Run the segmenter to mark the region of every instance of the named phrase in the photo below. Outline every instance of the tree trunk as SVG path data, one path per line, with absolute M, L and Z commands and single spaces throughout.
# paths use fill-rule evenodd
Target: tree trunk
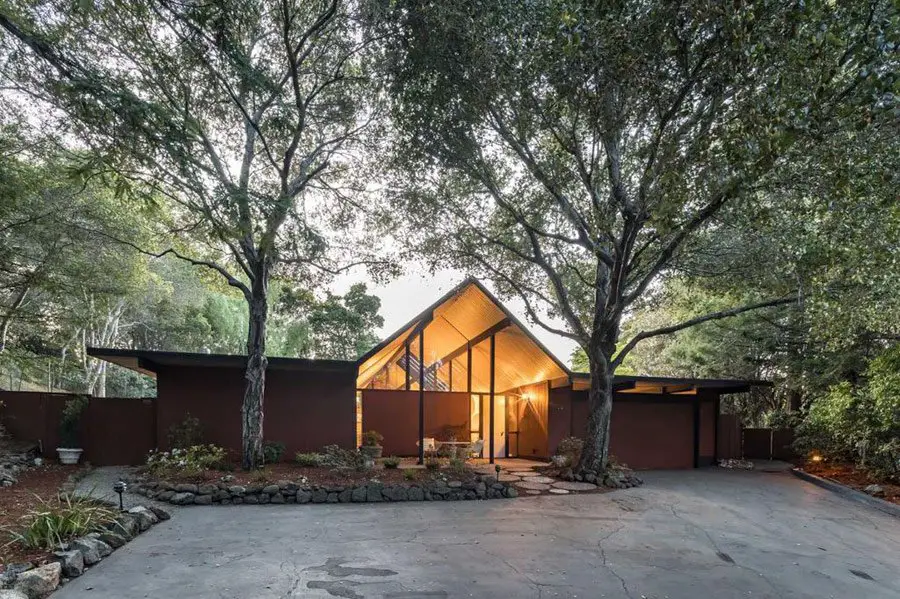
M 254 269 L 254 279 L 249 300 L 249 324 L 247 344 L 248 359 L 245 375 L 246 384 L 242 410 L 242 467 L 247 470 L 261 467 L 263 463 L 263 429 L 264 413 L 263 409 L 267 360 L 265 355 L 266 345 L 266 331 L 268 311 L 267 300 L 269 269 L 268 260 L 262 259 L 258 267 Z
M 593 473 L 601 476 L 605 471 L 608 463 L 609 437 L 613 395 L 613 374 L 610 370 L 611 357 L 604 354 L 600 343 L 592 341 L 588 351 L 591 381 L 586 435 L 580 460 L 574 471 L 579 474 Z

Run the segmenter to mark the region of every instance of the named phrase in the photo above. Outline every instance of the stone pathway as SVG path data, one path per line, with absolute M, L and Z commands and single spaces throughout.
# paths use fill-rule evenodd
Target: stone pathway
M 110 466 L 95 468 L 86 476 L 77 483 L 75 492 L 80 495 L 93 497 L 102 500 L 118 504 L 118 496 L 113 490 L 113 486 L 116 482 L 132 475 L 136 469 L 132 467 L 125 467 Z M 125 492 L 122 497 L 125 509 L 141 505 L 146 506 L 153 505 L 163 508 L 169 512 L 177 507 L 170 504 L 155 501 L 135 493 Z
M 594 484 L 586 482 L 570 482 L 558 480 L 533 469 L 545 464 L 536 463 L 532 467 L 520 462 L 507 467 L 500 463 L 499 481 L 511 483 L 527 495 L 543 495 L 547 494 L 562 495 L 590 491 L 595 491 L 599 488 Z M 476 471 L 486 474 L 496 474 L 496 465 L 482 464 L 475 467 Z

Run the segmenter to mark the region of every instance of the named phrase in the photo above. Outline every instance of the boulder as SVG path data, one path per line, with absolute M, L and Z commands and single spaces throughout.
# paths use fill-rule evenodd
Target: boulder
M 266 504 L 270 503 L 270 495 L 269 495 L 265 493 L 260 493 L 259 498 L 259 504 Z
M 128 540 L 138 535 L 140 531 L 139 522 L 135 516 L 127 513 L 121 513 L 116 518 L 116 520 L 112 527 L 107 526 L 107 529 L 122 535 Z
M 157 493 L 155 499 L 160 501 L 169 502 L 175 494 L 175 492 L 171 490 L 165 490 Z
M 26 562 L 24 563 L 16 563 L 8 565 L 4 571 L 0 575 L 0 589 L 11 588 L 14 584 L 16 579 L 20 573 L 27 571 L 34 567 L 31 563 Z
M 277 493 L 280 491 L 280 487 L 276 484 L 271 484 L 273 485 L 268 485 L 263 488 L 261 492 L 271 495 Z
M 125 538 L 122 535 L 115 532 L 107 531 L 97 533 L 99 539 L 114 549 L 121 547 L 127 542 Z
M 75 549 L 66 551 L 58 551 L 53 553 L 53 559 L 59 563 L 61 567 L 61 571 L 62 575 L 68 578 L 72 578 L 80 576 L 84 569 L 84 560 L 81 552 Z
M 69 549 L 81 552 L 85 566 L 89 566 L 98 563 L 101 559 L 101 549 L 99 545 L 100 541 L 86 537 L 73 540 L 69 545 Z
M 15 589 L 23 594 L 29 599 L 42 599 L 46 597 L 51 593 L 59 586 L 61 570 L 61 565 L 57 562 L 53 562 L 22 573 L 18 577 L 16 582 Z
M 270 499 L 271 503 L 276 504 L 284 504 L 285 500 L 284 496 L 281 492 L 277 492 L 272 494 Z
M 382 493 L 383 485 L 379 483 L 369 483 L 366 488 L 367 489 L 366 498 L 367 502 L 381 502 L 383 499 Z
M 165 510 L 156 506 L 148 506 L 148 508 L 156 516 L 159 521 L 165 521 L 171 518 L 170 514 Z
M 508 487 L 504 490 L 503 495 L 508 498 L 514 498 L 518 497 L 518 492 L 515 488 L 510 486 L 511 487 Z
M 260 504 L 259 496 L 254 494 L 248 494 L 243 497 L 243 502 L 247 504 Z
M 204 495 L 211 495 L 217 491 L 218 487 L 214 485 L 208 484 L 198 486 L 198 493 Z
M 323 488 L 318 488 L 313 491 L 311 499 L 312 503 L 322 503 L 327 502 L 328 494 Z
M 246 492 L 246 488 L 242 486 L 238 485 L 228 487 L 227 491 L 233 496 L 243 496 Z
M 329 492 L 326 499 L 327 503 L 338 503 L 339 501 L 338 492 Z
M 211 505 L 213 498 L 211 494 L 199 494 L 194 497 L 194 505 Z
M 425 499 L 424 492 L 422 488 L 417 486 L 412 486 L 407 489 L 407 499 L 410 501 L 422 501 Z
M 338 501 L 341 503 L 347 503 L 351 502 L 352 497 L 353 489 L 345 489 L 338 494 Z
M 147 530 L 154 524 L 158 522 L 157 516 L 149 509 L 143 506 L 136 506 L 129 509 L 127 513 L 134 515 L 138 520 L 140 529 L 142 532 Z
M 864 492 L 874 497 L 884 497 L 885 493 L 884 489 L 879 485 L 875 484 L 871 484 L 864 488 Z
M 353 489 L 351 493 L 351 501 L 355 503 L 361 503 L 366 501 L 367 493 L 367 488 L 364 486 L 358 486 Z
M 312 494 L 307 490 L 303 489 L 299 489 L 296 494 L 296 503 L 301 504 L 305 504 L 311 502 Z
M 474 490 L 478 498 L 484 498 L 486 495 L 486 484 L 483 482 L 479 482 L 475 484 Z
M 84 536 L 95 541 L 98 543 L 98 548 L 101 558 L 107 557 L 112 553 L 113 549 L 112 547 L 100 538 L 100 533 L 96 532 L 93 532 Z
M 172 503 L 178 505 L 189 505 L 194 503 L 194 499 L 195 497 L 194 493 L 188 492 L 176 492 L 169 501 Z
M 18 590 L 12 589 L 2 589 L 0 592 L 0 599 L 30 599 L 24 593 Z
M 179 493 L 189 493 L 196 494 L 199 492 L 198 485 L 194 484 L 177 484 L 174 490 Z

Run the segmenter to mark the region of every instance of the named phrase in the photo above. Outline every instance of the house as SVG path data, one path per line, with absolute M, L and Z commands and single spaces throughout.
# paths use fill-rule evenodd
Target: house
M 264 428 L 266 439 L 285 443 L 288 452 L 319 450 L 323 445 L 357 446 L 362 430 L 378 430 L 383 436 L 384 455 L 419 456 L 426 438 L 484 441 L 483 458 L 501 457 L 548 459 L 564 436 L 584 434 L 588 411 L 589 376 L 573 372 L 561 362 L 479 282 L 468 278 L 355 362 L 347 361 L 270 358 L 267 373 Z M 711 464 L 716 458 L 719 400 L 722 394 L 746 391 L 758 381 L 616 376 L 610 453 L 634 468 L 688 468 Z M 153 432 L 157 446 L 166 447 L 166 431 L 189 414 L 201 419 L 207 441 L 237 450 L 241 445 L 240 415 L 245 357 L 239 356 L 92 348 L 89 355 L 156 377 L 157 393 Z

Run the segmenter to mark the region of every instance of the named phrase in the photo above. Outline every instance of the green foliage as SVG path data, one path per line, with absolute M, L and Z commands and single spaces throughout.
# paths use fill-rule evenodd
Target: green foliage
M 382 463 L 386 469 L 397 469 L 401 462 L 401 457 L 393 456 L 382 459 Z
M 225 462 L 227 454 L 224 448 L 210 444 L 208 445 L 196 445 L 183 449 L 174 449 L 165 452 L 153 451 L 149 454 L 146 462 L 147 470 L 153 476 L 163 477 L 169 475 L 180 475 L 189 476 L 196 475 L 207 469 L 217 469 Z
M 194 417 L 187 413 L 185 418 L 182 422 L 171 425 L 167 432 L 167 438 L 169 446 L 173 449 L 185 449 L 203 444 L 203 428 L 199 418 Z
M 84 410 L 88 407 L 89 399 L 83 396 L 78 396 L 66 401 L 60 419 L 60 441 L 63 448 L 80 448 L 79 424 Z
M 322 460 L 322 455 L 318 453 L 308 453 L 298 452 L 295 456 L 295 460 L 300 466 L 307 467 L 320 467 Z
M 88 497 L 65 495 L 60 495 L 54 499 L 46 500 L 35 496 L 37 506 L 28 510 L 21 520 L 22 526 L 8 530 L 11 542 L 28 549 L 40 549 L 51 551 L 57 549 L 59 545 L 97 530 L 104 525 L 114 521 L 116 514 L 115 510 Z
M 429 456 L 424 459 L 424 464 L 427 470 L 434 471 L 438 470 L 441 466 L 441 460 L 436 456 Z
M 454 457 L 449 460 L 448 465 L 448 472 L 452 475 L 458 477 L 462 477 L 468 472 L 465 459 Z
M 402 471 L 404 479 L 408 481 L 413 481 L 418 480 L 419 476 L 419 470 L 411 468 L 407 468 Z
M 369 430 L 371 431 L 364 432 L 362 436 L 362 446 L 379 446 L 381 442 L 385 438 L 381 434 L 373 430 Z
M 265 442 L 263 448 L 264 459 L 266 464 L 273 464 L 279 462 L 285 450 L 285 445 L 280 442 L 273 442 Z
M 363 470 L 365 467 L 365 457 L 359 451 L 344 449 L 337 445 L 328 445 L 323 448 L 321 453 L 320 466 L 338 471 L 345 470 Z
M 900 474 L 900 345 L 896 345 L 882 353 L 871 361 L 862 380 L 856 385 L 846 381 L 834 385 L 824 394 L 813 399 L 803 422 L 797 429 L 796 449 L 801 453 L 816 451 L 831 459 L 854 462 L 883 476 L 897 478 Z

